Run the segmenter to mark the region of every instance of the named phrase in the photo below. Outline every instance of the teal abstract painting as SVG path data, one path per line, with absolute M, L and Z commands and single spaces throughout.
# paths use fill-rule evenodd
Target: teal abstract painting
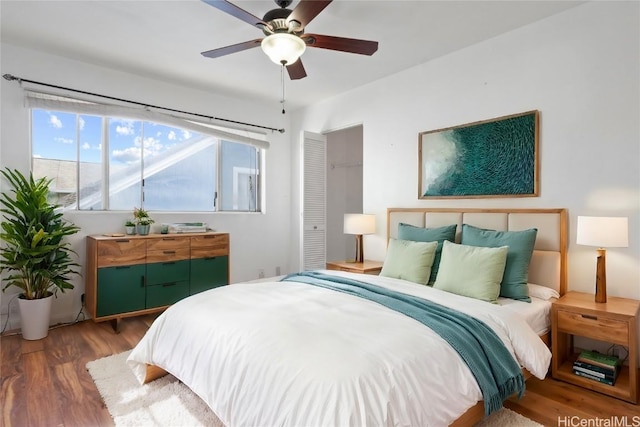
M 419 133 L 419 198 L 525 197 L 538 195 L 538 143 L 539 111 L 528 112 L 437 130 Z

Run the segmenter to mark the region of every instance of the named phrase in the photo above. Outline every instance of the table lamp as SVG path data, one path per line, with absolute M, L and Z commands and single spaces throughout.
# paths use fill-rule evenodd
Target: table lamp
M 607 301 L 606 292 L 606 247 L 628 247 L 628 217 L 600 217 L 578 216 L 577 221 L 577 234 L 576 243 L 580 245 L 594 246 L 598 247 L 597 252 L 596 287 L 595 298 L 595 302 L 599 303 L 603 303 Z
M 362 237 L 365 234 L 375 234 L 375 215 L 369 214 L 354 214 L 344 214 L 344 233 L 356 235 L 356 256 L 354 262 L 359 263 L 364 262 L 364 255 Z

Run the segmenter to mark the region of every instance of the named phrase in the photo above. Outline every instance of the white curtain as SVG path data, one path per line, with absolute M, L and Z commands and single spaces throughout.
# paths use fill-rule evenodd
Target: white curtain
M 169 114 L 144 107 L 133 107 L 90 101 L 54 94 L 25 90 L 26 107 L 85 114 L 141 120 L 173 126 L 230 141 L 251 145 L 261 149 L 269 149 L 269 144 L 264 133 L 228 126 L 215 122 L 208 123 L 192 118 L 188 118 L 175 114 Z

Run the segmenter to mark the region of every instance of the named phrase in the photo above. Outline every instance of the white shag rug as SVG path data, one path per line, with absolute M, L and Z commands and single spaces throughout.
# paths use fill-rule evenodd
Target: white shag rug
M 207 405 L 187 387 L 170 374 L 145 385 L 139 385 L 132 372 L 126 363 L 129 351 L 89 362 L 86 366 L 110 413 L 117 427 L 130 426 L 134 427 L 145 426 L 165 426 L 170 427 L 187 426 L 224 427 Z M 476 427 L 541 427 L 543 426 L 509 409 L 503 408 L 476 425 Z

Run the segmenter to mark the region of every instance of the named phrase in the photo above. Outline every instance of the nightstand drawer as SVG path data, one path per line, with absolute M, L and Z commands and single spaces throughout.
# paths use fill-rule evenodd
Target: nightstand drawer
M 603 316 L 583 314 L 558 310 L 558 323 L 557 327 L 559 331 L 617 344 L 626 345 L 629 341 L 629 331 L 627 322 L 610 319 Z
M 360 270 L 350 268 L 342 267 L 337 266 L 339 267 L 330 268 L 331 270 L 349 272 L 354 272 L 358 273 L 363 272 Z

